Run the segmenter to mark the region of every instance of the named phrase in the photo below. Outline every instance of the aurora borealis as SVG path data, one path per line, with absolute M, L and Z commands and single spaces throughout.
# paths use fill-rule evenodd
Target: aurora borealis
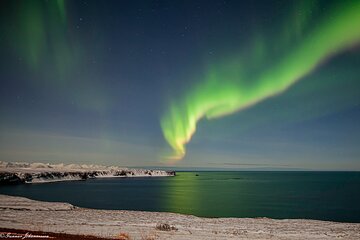
M 223 67 L 211 69 L 205 78 L 204 82 L 199 84 L 182 99 L 170 105 L 169 110 L 162 120 L 162 127 L 165 137 L 175 152 L 171 159 L 181 159 L 185 154 L 185 144 L 189 142 L 196 129 L 197 122 L 203 117 L 214 118 L 230 114 L 251 106 L 265 99 L 281 93 L 297 81 L 313 71 L 320 63 L 335 54 L 360 42 L 360 2 L 349 2 L 346 6 L 336 9 L 307 34 L 301 38 L 296 46 L 294 46 L 276 62 L 263 70 L 263 67 L 259 69 L 259 73 L 250 76 L 246 73 L 247 65 L 243 66 L 241 64 L 223 63 Z
M 360 52 L 360 1 L 315 0 L 297 1 L 216 1 L 133 1 L 7 0 L 1 2 L 0 21 L 0 78 L 0 161 L 78 162 L 136 166 L 163 166 L 213 168 L 255 167 L 266 168 L 327 169 L 360 169 L 358 143 L 360 139 Z

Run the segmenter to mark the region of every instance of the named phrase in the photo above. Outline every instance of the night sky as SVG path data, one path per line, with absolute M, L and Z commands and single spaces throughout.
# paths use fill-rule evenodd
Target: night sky
M 208 1 L 69 1 L 3 0 L 0 4 L 0 161 L 21 161 L 32 162 L 100 164 L 126 166 L 234 169 L 295 169 L 326 170 L 360 170 L 360 1 Z

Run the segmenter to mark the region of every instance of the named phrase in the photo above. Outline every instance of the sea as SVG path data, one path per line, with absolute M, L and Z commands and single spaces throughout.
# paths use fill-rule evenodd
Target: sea
M 26 184 L 11 186 L 0 186 L 0 194 L 22 196 L 38 200 L 58 202 L 67 202 L 80 207 L 100 209 L 148 211 L 170 212 L 194 215 L 204 217 L 224 217 L 294 219 L 311 219 L 344 222 L 360 222 L 360 172 L 305 172 L 269 171 L 205 172 L 178 172 L 176 177 L 116 178 L 89 179 L 85 181 L 74 181 L 34 184 Z

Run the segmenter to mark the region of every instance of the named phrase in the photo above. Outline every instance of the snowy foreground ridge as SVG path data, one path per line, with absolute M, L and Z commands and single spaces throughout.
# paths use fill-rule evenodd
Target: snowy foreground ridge
M 152 170 L 140 169 L 134 169 L 122 168 L 114 166 L 109 167 L 100 165 L 59 164 L 29 163 L 13 163 L 0 161 L 0 184 L 35 183 L 75 180 L 85 180 L 89 178 L 119 177 L 144 177 L 175 176 L 175 172 L 173 171 Z
M 97 236 L 118 239 L 121 233 L 127 234 L 132 240 L 153 239 L 186 240 L 243 239 L 289 239 L 293 240 L 316 239 L 320 240 L 337 239 L 356 240 L 360 239 L 360 223 L 342 223 L 323 221 L 299 219 L 289 219 L 279 220 L 264 218 L 202 218 L 189 215 L 170 213 L 113 210 L 100 210 L 80 208 L 67 203 L 47 202 L 36 201 L 21 197 L 14 197 L 0 194 L 0 228 L 22 229 L 27 230 Z M 170 228 L 162 228 L 157 226 L 170 226 Z

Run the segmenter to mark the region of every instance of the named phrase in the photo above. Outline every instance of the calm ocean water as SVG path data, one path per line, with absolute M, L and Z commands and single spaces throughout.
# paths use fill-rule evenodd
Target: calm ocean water
M 288 218 L 300 218 L 339 221 L 344 222 L 360 222 L 360 172 L 178 172 L 176 177 L 156 178 L 127 178 L 95 179 L 84 181 L 63 182 L 44 184 L 29 184 L 13 186 L 0 186 L 0 193 L 5 194 L 23 196 L 38 200 L 67 202 L 82 207 L 102 209 L 118 209 L 173 212 L 210 217 L 265 217 L 281 219 Z

